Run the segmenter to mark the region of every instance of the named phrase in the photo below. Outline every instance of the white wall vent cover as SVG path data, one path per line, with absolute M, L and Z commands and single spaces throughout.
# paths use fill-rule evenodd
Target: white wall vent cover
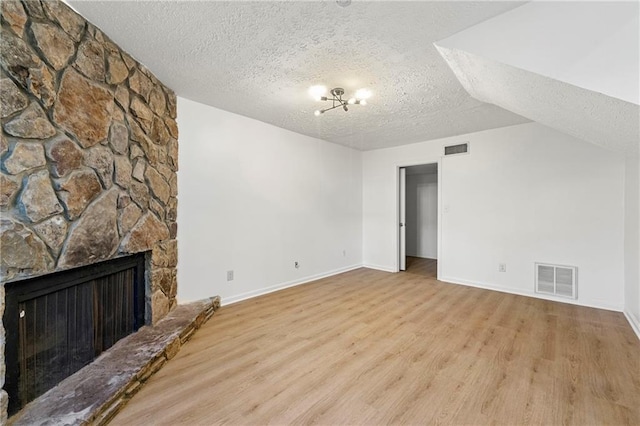
M 469 144 L 470 143 L 466 142 L 465 143 L 447 146 L 444 147 L 444 155 L 446 156 L 450 155 L 463 154 L 467 154 L 469 151 Z
M 548 294 L 576 299 L 577 297 L 577 267 L 556 265 L 539 263 L 535 263 L 535 291 L 538 293 Z

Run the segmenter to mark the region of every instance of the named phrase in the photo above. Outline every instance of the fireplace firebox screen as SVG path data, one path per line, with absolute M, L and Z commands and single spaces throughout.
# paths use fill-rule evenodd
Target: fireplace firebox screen
M 144 253 L 5 284 L 6 296 L 6 306 L 3 320 L 7 335 L 6 355 L 6 380 L 5 389 L 9 395 L 9 413 L 13 414 L 25 405 L 86 365 L 119 340 L 144 325 L 145 315 Z

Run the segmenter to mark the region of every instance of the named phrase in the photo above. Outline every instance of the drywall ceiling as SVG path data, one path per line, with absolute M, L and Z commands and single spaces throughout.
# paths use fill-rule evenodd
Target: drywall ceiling
M 568 134 L 611 150 L 634 156 L 638 154 L 640 143 L 640 107 L 638 103 L 638 79 L 640 52 L 638 35 L 640 6 L 637 2 L 550 2 L 533 2 L 471 27 L 435 44 L 469 94 L 478 100 L 493 104 Z M 571 23 L 570 32 L 567 27 L 567 21 Z
M 200 2 L 84 1 L 76 0 L 69 3 L 78 11 L 144 64 L 180 96 L 307 135 L 363 150 L 382 148 L 522 123 L 528 120 L 504 109 L 472 98 L 464 89 L 435 47 L 434 42 L 520 5 L 523 2 L 367 2 L 354 0 L 346 9 L 331 1 L 295 2 Z M 374 93 L 367 106 L 353 106 L 348 113 L 336 109 L 316 118 L 312 113 L 320 106 L 310 98 L 306 89 L 315 84 L 344 87 L 349 94 L 361 87 L 368 88 Z
M 640 143 L 640 109 L 638 105 L 560 81 L 459 50 L 440 47 L 441 53 L 447 60 L 466 89 L 474 98 L 497 105 L 525 116 L 535 121 L 583 140 L 626 155 L 637 155 Z
M 540 2 L 531 2 L 464 30 L 435 44 L 439 46 L 466 51 L 493 60 L 632 103 L 640 104 L 640 2 L 634 1 L 582 1 Z

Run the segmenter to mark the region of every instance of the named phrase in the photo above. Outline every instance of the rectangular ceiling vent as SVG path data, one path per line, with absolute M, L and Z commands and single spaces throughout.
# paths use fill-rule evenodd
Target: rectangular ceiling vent
M 466 142 L 465 143 L 453 145 L 445 146 L 444 149 L 444 154 L 445 156 L 462 154 L 467 154 L 469 151 L 469 144 L 470 143 Z
M 577 298 L 577 267 L 556 265 L 539 263 L 535 263 L 535 290 L 537 293 L 548 294 L 575 299 Z

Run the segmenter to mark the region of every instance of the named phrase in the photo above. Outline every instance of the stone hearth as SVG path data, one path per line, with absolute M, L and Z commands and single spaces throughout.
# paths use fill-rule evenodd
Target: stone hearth
M 56 387 L 32 402 L 10 419 L 11 426 L 56 424 L 77 425 L 85 424 L 100 425 L 107 424 L 141 388 L 148 379 L 163 367 L 213 314 L 219 308 L 220 298 L 215 298 L 179 306 L 154 326 L 144 327 L 138 332 L 121 340 L 88 366 L 63 381 Z
M 58 0 L 2 1 L 0 49 L 0 111 L 2 130 L 0 137 L 0 316 L 4 311 L 4 283 L 140 252 L 148 251 L 146 285 L 147 323 L 156 323 L 176 305 L 177 219 L 177 173 L 178 133 L 176 121 L 176 96 L 149 71 L 116 45 L 97 28 Z M 4 328 L 0 326 L 0 387 L 4 387 Z M 3 390 L 0 394 L 0 424 L 6 420 L 7 395 Z

